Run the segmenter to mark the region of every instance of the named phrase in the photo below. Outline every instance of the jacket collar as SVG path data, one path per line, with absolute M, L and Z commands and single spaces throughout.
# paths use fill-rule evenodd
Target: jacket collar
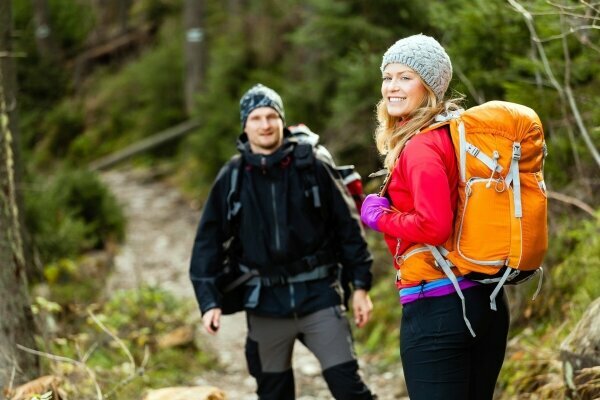
M 293 152 L 294 147 L 297 142 L 294 138 L 290 138 L 291 134 L 287 128 L 284 128 L 284 136 L 282 144 L 276 151 L 268 155 L 253 153 L 250 147 L 247 136 L 244 132 L 238 138 L 236 147 L 246 162 L 250 165 L 263 168 L 269 168 L 278 164 L 291 153 Z

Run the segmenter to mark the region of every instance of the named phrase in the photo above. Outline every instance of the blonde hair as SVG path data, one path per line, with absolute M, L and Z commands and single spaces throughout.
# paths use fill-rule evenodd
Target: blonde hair
M 421 105 L 404 118 L 396 117 L 389 115 L 384 98 L 377 104 L 376 113 L 378 125 L 375 131 L 375 140 L 377 148 L 381 155 L 385 155 L 384 166 L 391 172 L 397 159 L 408 140 L 415 136 L 423 128 L 432 124 L 437 115 L 450 111 L 454 111 L 461 108 L 458 104 L 463 98 L 452 99 L 444 101 L 438 101 L 435 94 L 429 86 L 419 77 L 427 92 L 422 101 Z

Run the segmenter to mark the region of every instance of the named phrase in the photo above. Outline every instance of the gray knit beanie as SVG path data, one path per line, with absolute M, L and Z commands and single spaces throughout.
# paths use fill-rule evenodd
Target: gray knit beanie
M 240 117 L 242 129 L 243 131 L 249 114 L 255 109 L 261 107 L 270 107 L 274 109 L 285 123 L 284 109 L 282 100 L 278 93 L 271 89 L 259 83 L 250 88 L 242 97 L 240 101 Z
M 399 63 L 409 67 L 419 74 L 422 79 L 434 92 L 438 100 L 442 100 L 452 77 L 452 66 L 450 58 L 438 41 L 431 37 L 422 34 L 418 34 L 404 38 L 399 40 L 388 49 L 383 56 L 381 67 L 382 74 L 387 65 L 391 63 Z

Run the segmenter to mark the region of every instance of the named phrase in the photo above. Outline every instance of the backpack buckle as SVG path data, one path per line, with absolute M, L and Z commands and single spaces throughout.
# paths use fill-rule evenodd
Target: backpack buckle
M 520 160 L 521 156 L 521 147 L 520 143 L 513 143 L 513 151 L 512 158 L 517 161 Z
M 285 285 L 287 282 L 287 278 L 281 275 L 277 275 L 279 276 L 275 276 L 261 277 L 261 282 L 266 286 L 278 286 Z
M 306 264 L 309 268 L 311 270 L 319 266 L 319 261 L 317 256 L 315 255 L 312 255 L 305 257 L 304 260 Z

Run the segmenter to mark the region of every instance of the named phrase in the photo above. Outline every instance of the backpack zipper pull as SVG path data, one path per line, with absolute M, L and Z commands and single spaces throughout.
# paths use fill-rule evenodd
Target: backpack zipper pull
M 401 243 L 401 239 L 399 238 L 397 238 L 397 244 L 395 250 L 394 259 L 397 265 L 400 266 L 403 264 L 404 260 L 404 259 L 401 253 L 400 255 L 399 252 Z
M 498 165 L 498 160 L 500 156 L 498 151 L 494 149 L 493 156 L 492 173 L 485 187 L 489 189 L 491 185 L 491 183 L 496 172 L 496 168 Z

